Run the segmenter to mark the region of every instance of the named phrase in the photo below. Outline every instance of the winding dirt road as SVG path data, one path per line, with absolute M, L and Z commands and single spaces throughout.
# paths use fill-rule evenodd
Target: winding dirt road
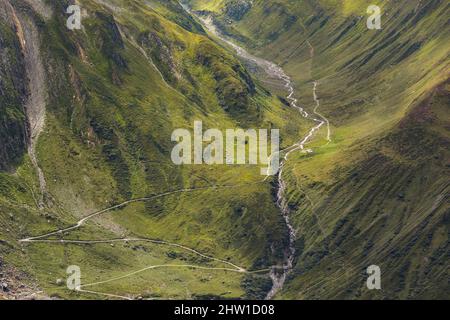
M 245 268 L 237 265 L 229 261 L 207 255 L 187 246 L 162 240 L 132 237 L 127 238 L 96 240 L 82 240 L 46 239 L 49 237 L 59 235 L 61 236 L 68 232 L 81 228 L 86 222 L 100 215 L 108 213 L 116 209 L 125 207 L 129 204 L 139 202 L 149 201 L 174 194 L 216 189 L 244 187 L 252 184 L 241 184 L 242 185 L 219 186 L 196 188 L 188 188 L 166 192 L 149 197 L 130 200 L 114 206 L 92 213 L 81 219 L 73 226 L 56 230 L 42 235 L 22 239 L 18 242 L 25 243 L 71 244 L 80 245 L 109 244 L 117 242 L 143 242 L 174 247 L 190 252 L 208 260 L 218 262 L 226 265 L 229 267 L 210 267 L 198 265 L 185 264 L 181 265 L 175 264 L 153 265 L 126 274 L 121 276 L 79 286 L 76 291 L 92 294 L 102 295 L 107 297 L 114 298 L 133 300 L 133 298 L 112 294 L 82 289 L 84 288 L 120 280 L 150 270 L 158 268 L 186 268 L 206 270 L 228 271 L 240 273 L 255 274 L 265 272 L 269 272 L 272 268 L 249 271 Z M 258 184 L 264 183 L 264 181 L 253 183 Z

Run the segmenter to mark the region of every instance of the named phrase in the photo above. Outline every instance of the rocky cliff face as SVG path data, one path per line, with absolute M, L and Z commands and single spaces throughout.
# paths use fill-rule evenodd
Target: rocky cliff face
M 225 15 L 234 20 L 238 21 L 242 19 L 248 12 L 252 7 L 252 1 L 248 0 L 233 0 L 228 2 L 227 2 L 224 9 Z
M 8 141 L 9 147 L 2 152 L 9 154 L 9 163 L 17 163 L 22 155 L 25 144 L 32 164 L 35 169 L 39 179 L 40 197 L 39 204 L 42 208 L 46 189 L 46 183 L 43 171 L 39 166 L 36 152 L 38 139 L 45 125 L 47 92 L 46 76 L 40 51 L 41 41 L 35 18 L 31 12 L 30 8 L 34 8 L 27 2 L 17 3 L 6 0 L 1 0 L 2 16 L 12 32 L 5 33 L 13 43 L 4 52 L 10 52 L 9 58 L 5 59 L 5 70 L 10 70 L 9 75 L 4 78 L 11 79 L 10 84 L 5 86 L 6 98 L 4 107 L 6 116 L 9 120 L 13 135 L 12 140 Z M 8 96 L 17 97 L 14 99 L 8 98 Z M 28 143 L 20 143 L 24 140 Z M 23 128 L 28 128 L 24 132 Z
M 27 135 L 26 112 L 24 107 L 27 95 L 25 65 L 21 49 L 21 43 L 16 33 L 16 29 L 11 16 L 11 12 L 5 1 L 0 1 L 0 108 L 0 170 L 10 170 L 18 163 L 25 152 L 28 139 Z

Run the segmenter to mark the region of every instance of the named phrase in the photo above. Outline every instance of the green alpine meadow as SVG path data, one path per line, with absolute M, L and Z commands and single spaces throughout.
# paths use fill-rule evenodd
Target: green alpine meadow
M 449 300 L 450 168 L 450 2 L 443 0 L 0 0 L 0 300 L 445 300 Z M 206 314 L 208 310 L 180 305 L 179 314 Z

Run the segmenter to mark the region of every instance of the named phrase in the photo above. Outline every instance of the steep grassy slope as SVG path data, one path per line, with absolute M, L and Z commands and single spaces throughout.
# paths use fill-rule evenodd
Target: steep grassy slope
M 315 152 L 307 156 L 293 155 L 285 169 L 291 213 L 298 230 L 296 265 L 280 297 L 293 298 L 448 298 L 448 222 L 448 152 L 449 136 L 448 127 L 449 111 L 448 86 L 449 48 L 448 2 L 442 1 L 377 2 L 382 9 L 382 30 L 367 30 L 366 23 L 368 1 L 254 1 L 250 9 L 237 16 L 230 15 L 226 5 L 234 1 L 190 1 L 195 10 L 214 15 L 217 25 L 226 33 L 258 54 L 278 62 L 295 79 L 300 102 L 311 111 L 315 104 L 311 93 L 312 81 L 319 80 L 318 91 L 320 110 L 332 123 L 332 143 L 324 141 L 326 131 L 322 130 L 311 146 Z M 380 265 L 382 272 L 382 291 L 368 291 L 365 286 L 366 269 L 371 264 Z
M 435 88 L 426 98 L 415 103 L 410 112 L 386 137 L 357 146 L 367 151 L 363 157 L 352 165 L 336 167 L 332 173 L 325 176 L 317 173 L 313 157 L 293 166 L 291 204 L 298 220 L 299 246 L 303 254 L 298 259 L 297 266 L 291 276 L 291 284 L 286 287 L 286 297 L 297 298 L 303 297 L 348 298 L 447 298 L 448 232 L 448 145 L 448 83 Z M 379 292 L 370 292 L 363 287 L 366 276 L 365 269 L 372 264 L 379 265 L 383 271 L 382 282 L 383 290 Z M 315 171 L 312 175 L 304 173 Z
M 202 120 L 205 129 L 213 127 L 221 129 L 238 127 L 280 128 L 284 136 L 283 143 L 288 145 L 305 132 L 300 115 L 285 107 L 279 99 L 258 86 L 235 57 L 206 36 L 201 26 L 183 11 L 176 1 L 78 1 L 83 10 L 82 30 L 70 31 L 65 28 L 67 16 L 63 13 L 71 1 L 39 1 L 30 6 L 29 2 L 1 0 L 4 15 L 16 14 L 19 20 L 1 36 L 10 35 L 9 51 L 17 47 L 19 24 L 31 23 L 40 35 L 35 40 L 46 68 L 43 85 L 48 97 L 46 104 L 46 124 L 37 144 L 37 160 L 46 180 L 45 206 L 39 209 L 40 187 L 36 171 L 20 144 L 14 144 L 23 160 L 16 167 L 16 174 L 0 172 L 0 257 L 2 264 L 17 268 L 28 274 L 28 280 L 52 296 L 80 298 L 103 297 L 86 293 L 73 295 L 56 279 L 65 279 L 68 265 L 81 266 L 83 283 L 112 279 L 152 265 L 187 264 L 209 268 L 224 267 L 224 262 L 205 258 L 183 248 L 145 242 L 114 242 L 82 244 L 54 242 L 18 242 L 19 239 L 43 234 L 70 226 L 88 214 L 129 200 L 187 188 L 200 190 L 170 195 L 119 207 L 89 221 L 79 229 L 60 233 L 45 239 L 98 240 L 137 237 L 162 240 L 184 245 L 221 260 L 230 261 L 249 270 L 264 269 L 278 261 L 287 236 L 286 227 L 273 201 L 269 184 L 261 182 L 259 166 L 175 166 L 170 159 L 172 131 L 177 128 L 192 128 L 194 120 Z M 91 287 L 90 290 L 119 295 L 180 298 L 205 296 L 230 297 L 264 297 L 261 286 L 270 286 L 266 273 L 251 275 L 224 270 L 162 267 L 139 275 Z M 21 87 L 7 87 L 9 96 L 18 96 Z M 19 125 L 25 128 L 24 115 L 18 113 Z M 24 104 L 7 103 L 7 108 L 18 108 Z M 27 86 L 27 78 L 22 76 L 22 83 Z

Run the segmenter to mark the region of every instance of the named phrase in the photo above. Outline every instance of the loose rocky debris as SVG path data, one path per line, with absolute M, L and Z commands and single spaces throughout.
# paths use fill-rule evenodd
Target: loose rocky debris
M 30 282 L 29 276 L 25 274 L 10 266 L 6 266 L 0 258 L 0 300 L 25 300 L 44 299 L 48 298 L 35 286 L 27 284 Z

